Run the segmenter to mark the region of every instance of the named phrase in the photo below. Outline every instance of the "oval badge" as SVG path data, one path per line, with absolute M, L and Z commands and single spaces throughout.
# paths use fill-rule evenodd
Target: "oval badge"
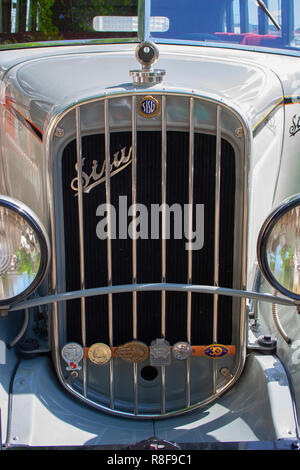
M 145 118 L 152 118 L 156 116 L 159 113 L 160 105 L 158 100 L 151 96 L 146 96 L 138 102 L 138 111 L 141 116 Z
M 227 355 L 229 351 L 229 349 L 223 345 L 219 344 L 214 344 L 207 346 L 204 350 L 204 354 L 208 357 L 213 358 L 217 358 L 222 357 Z

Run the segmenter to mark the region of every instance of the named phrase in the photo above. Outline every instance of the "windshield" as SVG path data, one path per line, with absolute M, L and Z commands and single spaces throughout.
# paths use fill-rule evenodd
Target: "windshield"
M 109 32 L 103 33 L 94 30 L 93 25 L 94 18 L 101 15 L 137 16 L 137 6 L 138 0 L 1 0 L 0 5 L 0 46 L 14 45 L 16 46 L 20 43 L 33 43 L 39 41 L 49 41 L 88 40 L 117 37 L 123 36 L 123 38 L 136 37 L 136 33 L 127 32 L 122 34 Z
M 300 50 L 300 0 L 265 0 L 261 2 L 254 0 L 152 0 L 151 15 L 168 16 L 170 25 L 169 30 L 163 33 L 154 33 L 157 38 L 193 41 L 203 41 L 209 43 L 221 42 L 233 45 L 263 47 L 281 49 Z
M 204 45 L 251 49 L 270 48 L 283 52 L 300 51 L 300 0 L 151 0 L 151 17 L 163 19 L 163 27 L 158 27 L 155 32 L 151 32 L 153 40 L 157 42 L 199 43 Z M 41 41 L 47 42 L 52 41 L 93 41 L 98 42 L 104 39 L 110 42 L 115 38 L 132 41 L 137 39 L 137 31 L 129 28 L 121 30 L 124 23 L 110 29 L 109 17 L 126 17 L 127 24 L 137 24 L 138 0 L 1 0 L 0 5 L 0 48 L 21 47 L 25 42 L 32 46 L 41 45 Z M 109 21 L 103 21 L 103 17 Z

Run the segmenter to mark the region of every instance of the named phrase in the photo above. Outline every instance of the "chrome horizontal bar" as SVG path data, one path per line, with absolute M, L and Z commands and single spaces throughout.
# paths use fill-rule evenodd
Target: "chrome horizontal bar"
M 94 296 L 112 294 L 142 291 L 167 291 L 190 292 L 206 294 L 230 296 L 257 300 L 280 305 L 299 307 L 300 303 L 293 300 L 275 296 L 265 293 L 260 293 L 249 291 L 203 285 L 180 284 L 158 283 L 148 283 L 146 284 L 136 284 L 109 286 L 74 291 L 36 298 L 21 302 L 11 307 L 8 311 L 18 311 L 24 309 L 57 302 L 72 300 L 83 297 L 90 297 Z

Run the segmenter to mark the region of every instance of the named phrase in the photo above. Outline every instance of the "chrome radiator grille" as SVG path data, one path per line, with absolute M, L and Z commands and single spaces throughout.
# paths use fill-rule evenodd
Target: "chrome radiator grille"
M 153 120 L 138 115 L 139 95 L 112 97 L 78 106 L 67 115 L 77 132 L 62 151 L 61 170 L 64 236 L 64 285 L 60 286 L 67 291 L 105 286 L 158 283 L 192 284 L 242 288 L 243 200 L 238 190 L 243 183 L 244 171 L 243 157 L 237 160 L 232 137 L 240 121 L 225 107 L 196 97 L 156 95 L 161 111 Z M 162 288 L 161 292 L 127 292 L 66 302 L 61 312 L 66 321 L 61 322 L 58 349 L 66 342 L 78 342 L 86 349 L 98 341 L 115 347 L 132 340 L 144 341 L 148 346 L 157 338 L 165 338 L 171 345 L 179 341 L 186 341 L 193 345 L 206 345 L 217 343 L 236 346 L 235 358 L 212 359 L 192 357 L 184 361 L 172 361 L 171 366 L 149 367 L 149 362 L 128 364 L 120 359 L 113 359 L 105 366 L 97 366 L 85 358 L 78 379 L 70 385 L 66 374 L 62 372 L 63 380 L 71 392 L 100 409 L 127 416 L 156 417 L 168 416 L 192 409 L 213 399 L 234 380 L 240 367 L 242 322 L 241 302 L 228 297 L 187 292 L 168 292 Z M 131 238 L 121 232 L 121 220 L 130 205 L 143 204 L 148 210 L 152 204 L 162 205 L 159 234 L 151 238 L 151 219 L 147 238 Z M 167 214 L 164 204 L 169 207 L 176 203 L 187 208 L 185 215 L 186 238 L 167 237 Z M 204 211 L 203 248 L 196 250 L 188 249 L 187 239 L 195 230 L 196 206 L 202 204 Z M 109 236 L 104 240 L 96 236 L 99 204 L 107 203 L 106 228 L 111 235 L 114 228 L 120 237 Z M 114 215 L 111 211 L 120 204 L 120 195 L 128 206 L 118 206 L 116 214 L 117 226 L 113 227 Z M 88 125 L 89 115 L 94 116 L 97 110 L 97 121 Z

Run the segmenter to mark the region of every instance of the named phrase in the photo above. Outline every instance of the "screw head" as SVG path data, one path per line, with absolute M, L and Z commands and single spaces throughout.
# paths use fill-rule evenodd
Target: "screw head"
M 55 136 L 60 138 L 64 136 L 64 129 L 57 127 L 55 131 Z

